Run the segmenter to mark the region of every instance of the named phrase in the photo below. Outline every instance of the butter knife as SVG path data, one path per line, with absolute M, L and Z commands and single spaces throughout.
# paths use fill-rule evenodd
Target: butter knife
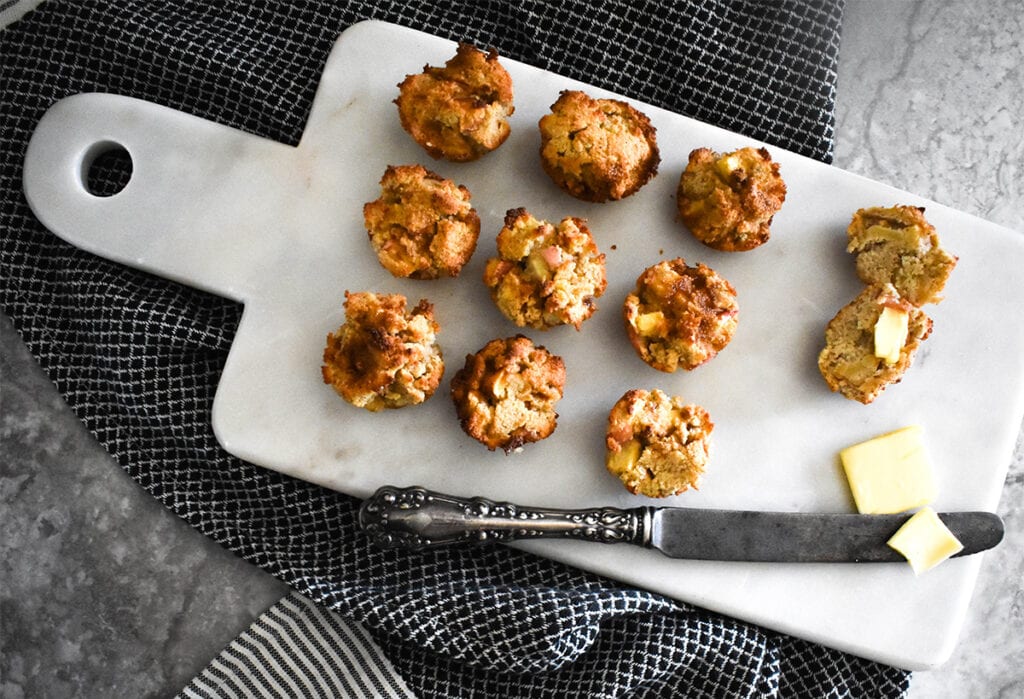
M 419 550 L 460 543 L 560 538 L 612 544 L 625 543 L 656 549 L 669 557 L 699 560 L 785 562 L 906 562 L 905 558 L 886 543 L 911 514 L 875 515 L 748 511 L 646 506 L 626 509 L 607 507 L 571 510 L 527 507 L 480 497 L 464 498 L 430 491 L 424 488 L 384 486 L 363 503 L 358 516 L 362 529 L 380 547 Z M 969 555 L 997 546 L 1004 534 L 1002 518 L 991 512 L 947 512 L 938 516 L 965 547 L 957 556 Z

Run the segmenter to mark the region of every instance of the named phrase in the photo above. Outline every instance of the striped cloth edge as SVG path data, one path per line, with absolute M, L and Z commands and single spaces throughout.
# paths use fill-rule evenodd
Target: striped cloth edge
M 176 695 L 175 699 L 239 699 L 253 697 L 336 697 L 396 699 L 409 699 L 415 696 L 381 650 L 360 625 L 316 604 L 298 593 L 290 593 L 263 614 L 245 631 L 234 640 Z

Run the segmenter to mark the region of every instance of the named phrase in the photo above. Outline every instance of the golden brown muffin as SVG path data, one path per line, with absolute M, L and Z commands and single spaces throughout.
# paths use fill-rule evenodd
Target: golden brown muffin
M 723 251 L 746 251 L 758 247 L 769 239 L 771 221 L 785 200 L 786 186 L 779 173 L 779 163 L 773 162 L 767 149 L 747 147 L 722 155 L 704 147 L 690 152 L 688 164 L 681 176 L 677 192 L 677 205 L 680 218 L 698 240 L 712 248 Z
M 866 404 L 871 403 L 888 385 L 899 382 L 912 363 L 914 355 L 923 341 L 930 335 L 933 321 L 916 306 L 901 298 L 893 284 L 874 284 L 867 287 L 852 301 L 840 310 L 828 324 L 825 331 L 825 348 L 821 351 L 818 361 L 819 370 L 832 391 L 837 391 L 847 398 Z M 902 343 L 896 345 L 898 353 L 889 358 L 876 356 L 876 328 L 886 307 L 906 314 L 906 336 Z
M 681 397 L 670 397 L 658 390 L 630 390 L 619 399 L 609 413 L 606 441 L 607 451 L 606 466 L 611 473 L 619 478 L 631 493 L 654 497 L 665 497 L 679 494 L 691 488 L 697 489 L 709 460 L 710 436 L 714 426 L 707 411 L 701 406 L 686 404 Z
M 409 313 L 406 308 L 406 298 L 400 294 L 380 295 L 370 292 L 346 293 L 344 305 L 346 320 L 337 331 L 328 335 L 323 357 L 322 373 L 324 382 L 330 385 L 350 404 L 375 412 L 387 408 L 399 408 L 424 402 L 438 387 L 444 368 L 441 350 L 436 341 L 439 325 L 434 319 L 432 305 L 424 299 Z
M 465 188 L 419 165 L 389 166 L 380 182 L 381 198 L 363 205 L 364 219 L 371 243 L 382 265 L 396 277 L 419 279 L 435 279 L 441 276 L 456 277 L 472 255 L 476 247 L 480 228 L 480 218 L 470 203 L 470 192 Z
M 540 119 L 541 147 L 540 153 L 543 169 L 559 187 L 573 196 L 585 201 L 598 202 L 621 199 L 634 193 L 656 175 L 660 159 L 655 130 L 648 117 L 625 102 L 611 99 L 594 99 L 581 91 L 562 91 L 549 113 Z
M 432 157 L 459 162 L 472 161 L 499 147 L 511 133 L 507 118 L 514 113 L 512 79 L 498 60 L 498 53 L 493 49 L 487 54 L 466 43 L 460 43 L 455 56 L 447 61 L 443 68 L 426 65 L 422 73 L 408 76 L 399 85 L 400 93 L 396 101 L 402 126 Z
M 504 225 L 497 237 L 498 258 L 489 259 L 484 272 L 484 282 L 490 290 L 492 298 L 502 313 L 520 327 L 527 326 L 544 330 L 558 325 L 571 324 L 578 330 L 583 322 L 596 310 L 596 300 L 606 289 L 605 255 L 599 252 L 592 235 L 583 219 L 568 217 L 556 225 L 535 218 L 523 208 L 507 210 Z
M 848 237 L 847 251 L 856 254 L 856 269 L 859 277 L 867 284 L 891 282 L 903 298 L 916 305 L 941 302 L 941 293 L 958 259 L 941 248 L 939 238 L 934 228 L 924 217 L 924 208 L 902 205 L 891 207 L 875 207 L 860 209 L 855 213 L 847 231 Z
M 691 370 L 711 359 L 730 342 L 738 324 L 738 304 L 735 290 L 729 282 L 705 265 L 688 266 L 682 257 L 658 263 L 644 271 L 638 278 L 635 290 L 627 296 L 624 305 L 624 316 L 629 339 L 641 358 L 652 367 L 661 371 L 673 372 L 678 368 Z
M 501 447 L 507 454 L 527 443 L 544 439 L 554 431 L 557 419 L 556 404 L 564 394 L 565 370 L 563 360 L 540 346 L 535 346 L 529 338 L 518 335 L 512 338 L 493 340 L 475 354 L 467 355 L 465 366 L 456 373 L 451 382 L 451 394 L 463 431 L 492 450 Z

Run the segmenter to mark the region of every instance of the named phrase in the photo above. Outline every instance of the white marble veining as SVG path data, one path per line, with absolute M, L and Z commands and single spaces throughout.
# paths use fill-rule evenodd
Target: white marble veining
M 967 3 L 951 1 L 891 2 L 884 0 L 849 0 L 845 14 L 839 68 L 835 164 L 868 177 L 897 185 L 1024 233 L 1024 47 L 1024 8 L 1018 0 Z M 1007 527 L 1002 545 L 986 555 L 963 631 L 951 658 L 941 668 L 913 675 L 910 694 L 913 699 L 1024 696 L 1024 441 L 1019 437 L 998 509 Z M 965 416 L 966 421 L 984 424 L 985 414 Z M 1021 315 L 1007 322 L 1022 323 Z
M 0 329 L 3 351 L 3 467 L 0 490 L 5 509 L 3 552 L 4 662 L 0 691 L 4 696 L 68 694 L 68 687 L 86 687 L 81 695 L 98 696 L 120 691 L 139 696 L 163 696 L 177 689 L 280 591 L 280 584 L 257 569 L 241 563 L 178 521 L 127 479 L 68 413 L 5 323 Z M 1018 2 L 964 3 L 848 2 L 840 63 L 836 165 L 1023 231 L 1021 186 L 1022 146 L 1019 112 L 1024 100 L 1019 65 L 1020 8 Z M 941 669 L 914 674 L 911 697 L 1020 696 L 1024 691 L 1024 563 L 1024 469 L 1019 441 L 999 507 L 1007 525 L 1006 541 L 986 556 L 964 630 L 952 658 Z M 57 595 L 37 593 L 39 580 L 69 580 Z M 30 601 L 23 618 L 10 613 L 13 598 Z M 74 488 L 84 494 L 70 502 L 64 495 Z

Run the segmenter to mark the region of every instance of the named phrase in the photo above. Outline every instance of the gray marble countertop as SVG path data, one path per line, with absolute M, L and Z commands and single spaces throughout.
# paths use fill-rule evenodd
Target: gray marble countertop
M 0 545 L 0 697 L 46 697 L 169 696 L 181 688 L 257 616 L 287 591 L 283 584 L 216 545 L 179 520 L 129 479 L 71 413 L 4 317 L 0 318 L 2 410 L 0 414 L 0 504 L 4 510 Z M 1024 232 L 1024 48 L 1024 6 L 1017 0 L 975 3 L 849 0 L 844 20 L 837 93 L 836 165 Z M 1008 529 L 1004 543 L 986 555 L 961 638 L 950 660 L 937 670 L 913 674 L 910 697 L 1024 697 L 1024 445 L 1019 437 L 999 509 Z

